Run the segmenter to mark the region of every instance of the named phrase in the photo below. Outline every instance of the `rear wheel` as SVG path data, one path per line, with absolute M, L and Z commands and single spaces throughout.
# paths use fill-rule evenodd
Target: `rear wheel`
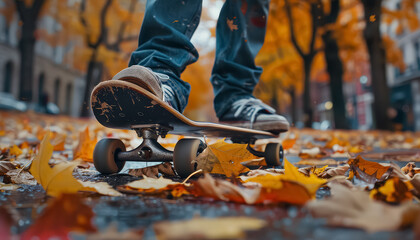
M 197 163 L 193 162 L 196 158 L 207 146 L 199 139 L 181 139 L 176 145 L 174 150 L 173 157 L 173 161 L 175 170 L 180 177 L 186 178 L 192 173 L 197 170 Z
M 126 151 L 125 145 L 121 140 L 117 139 L 102 139 L 96 144 L 93 155 L 93 160 L 95 168 L 102 174 L 108 174 L 117 173 L 121 171 L 125 164 L 125 161 L 117 161 L 116 158 L 118 152 L 122 152 Z
M 268 143 L 265 150 L 264 154 L 266 162 L 268 166 L 280 166 L 282 165 L 283 157 L 283 148 L 281 144 L 279 143 Z

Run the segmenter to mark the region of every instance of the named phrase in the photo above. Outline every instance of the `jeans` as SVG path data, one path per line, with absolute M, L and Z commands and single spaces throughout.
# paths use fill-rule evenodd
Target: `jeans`
M 219 118 L 228 110 L 233 102 L 239 99 L 251 96 L 263 69 L 255 65 L 255 58 L 263 44 L 265 35 L 269 4 L 269 0 L 226 0 L 221 10 L 216 27 L 216 54 L 211 79 L 215 94 L 214 105 L 216 113 Z M 187 105 L 189 93 L 191 88 L 189 84 L 181 80 L 180 76 L 187 66 L 197 60 L 199 55 L 190 40 L 199 23 L 202 9 L 202 0 L 147 0 L 146 10 L 139 38 L 139 48 L 133 52 L 130 61 L 130 65 L 136 64 L 151 68 L 153 71 L 169 75 L 170 79 L 163 84 L 169 84 L 177 94 L 177 108 L 181 113 Z

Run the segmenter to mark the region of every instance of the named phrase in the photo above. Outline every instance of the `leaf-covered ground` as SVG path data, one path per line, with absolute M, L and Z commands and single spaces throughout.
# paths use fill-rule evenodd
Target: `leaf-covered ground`
M 128 150 L 137 147 L 141 141 L 133 131 L 106 129 L 92 120 L 63 117 L 0 112 L 0 234 L 6 238 L 25 239 L 71 238 L 82 239 L 186 239 L 190 238 L 227 239 L 231 238 L 260 239 L 280 238 L 291 239 L 301 238 L 314 239 L 410 239 L 420 236 L 420 167 L 420 134 L 384 132 L 291 130 L 280 137 L 269 141 L 281 142 L 285 148 L 286 158 L 280 168 L 266 168 L 264 160 L 249 153 L 244 145 L 230 143 L 221 139 L 203 139 L 209 147 L 197 158 L 197 165 L 204 170 L 188 179 L 182 179 L 176 176 L 170 163 L 127 163 L 121 173 L 108 176 L 100 175 L 92 165 L 92 155 L 95 143 L 103 137 L 122 138 Z M 180 136 L 169 136 L 159 141 L 169 149 L 173 148 Z M 269 140 L 260 140 L 253 148 L 262 150 Z

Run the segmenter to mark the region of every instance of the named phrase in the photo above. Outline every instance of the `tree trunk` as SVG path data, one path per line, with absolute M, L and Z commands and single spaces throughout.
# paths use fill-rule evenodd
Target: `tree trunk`
M 88 64 L 88 68 L 86 78 L 86 84 L 84 92 L 84 99 L 82 104 L 81 113 L 80 112 L 81 117 L 88 117 L 91 115 L 90 100 L 90 96 L 94 86 L 98 84 L 101 80 L 102 75 L 103 71 L 103 65 L 102 63 L 97 61 L 96 58 L 96 50 L 95 50 L 91 57 Z
M 296 99 L 295 88 L 293 87 L 288 91 L 290 92 L 291 102 L 291 107 L 292 123 L 296 124 L 297 120 L 297 106 Z
M 20 84 L 19 98 L 24 101 L 32 101 L 33 97 L 32 95 L 34 75 L 34 68 L 35 46 L 35 39 L 34 34 L 36 27 L 34 22 L 29 23 L 24 23 L 22 27 L 22 36 L 19 42 L 20 60 Z
M 385 51 L 380 32 L 381 10 L 381 6 L 382 0 L 363 0 L 363 2 L 366 26 L 364 32 L 364 36 L 370 58 L 371 73 L 373 94 L 374 96 L 373 110 L 374 114 L 374 122 L 377 129 L 390 130 L 392 125 L 387 113 L 390 106 L 390 101 L 389 88 L 387 84 L 386 73 L 386 60 Z
M 322 37 L 324 45 L 325 53 L 325 59 L 327 67 L 327 71 L 329 75 L 330 79 L 330 92 L 331 98 L 333 105 L 333 112 L 334 124 L 336 129 L 348 129 L 349 127 L 348 122 L 346 117 L 345 104 L 345 100 L 343 92 L 343 69 L 342 62 L 339 56 L 339 48 L 337 43 L 337 39 L 333 35 L 333 31 L 328 29 L 323 33 Z M 326 16 L 325 15 L 324 24 L 335 24 L 337 20 L 340 9 L 340 5 L 339 0 L 331 0 L 331 9 L 330 13 Z
M 312 127 L 313 117 L 313 107 L 311 103 L 310 75 L 311 71 L 311 67 L 313 59 L 313 57 L 311 56 L 305 56 L 303 57 L 304 67 L 304 89 L 303 98 L 304 122 L 304 126 L 309 128 Z
M 34 0 L 31 6 L 26 6 L 24 1 L 15 0 L 15 3 L 21 22 L 22 20 L 21 37 L 19 41 L 20 59 L 20 80 L 19 99 L 26 101 L 32 101 L 33 97 L 32 94 L 34 74 L 35 40 L 35 33 L 37 25 L 37 21 L 41 10 L 46 0 Z

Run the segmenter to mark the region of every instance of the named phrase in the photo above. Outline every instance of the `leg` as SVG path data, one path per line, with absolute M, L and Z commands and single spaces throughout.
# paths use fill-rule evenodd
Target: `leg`
M 265 36 L 269 4 L 269 0 L 226 0 L 219 17 L 216 32 L 216 57 L 211 80 L 214 88 L 215 98 L 214 102 L 216 113 L 220 121 L 224 122 L 237 126 L 269 131 L 277 133 L 288 130 L 289 124 L 286 119 L 282 116 L 275 114 L 275 110 L 252 96 L 254 88 L 258 82 L 263 69 L 256 66 L 254 60 L 263 44 Z
M 242 98 L 251 96 L 262 72 L 261 68 L 256 66 L 254 60 L 257 54 L 263 45 L 266 29 L 266 23 L 268 14 L 269 0 L 226 0 L 219 17 L 216 32 L 216 57 L 211 80 L 214 88 L 215 96 L 214 102 L 216 113 L 219 118 L 225 113 L 233 102 Z
M 190 41 L 191 37 L 198 25 L 200 18 L 202 6 L 202 0 L 148 0 L 146 6 L 146 10 L 139 37 L 139 48 L 131 55 L 130 65 L 140 65 L 152 69 L 153 72 L 165 74 L 169 76 L 169 80 L 163 81 L 163 85 L 169 85 L 171 89 L 175 92 L 175 100 L 172 104 L 177 109 L 182 112 L 187 104 L 190 90 L 190 85 L 180 79 L 180 76 L 188 64 L 195 62 L 198 58 L 198 52 Z

